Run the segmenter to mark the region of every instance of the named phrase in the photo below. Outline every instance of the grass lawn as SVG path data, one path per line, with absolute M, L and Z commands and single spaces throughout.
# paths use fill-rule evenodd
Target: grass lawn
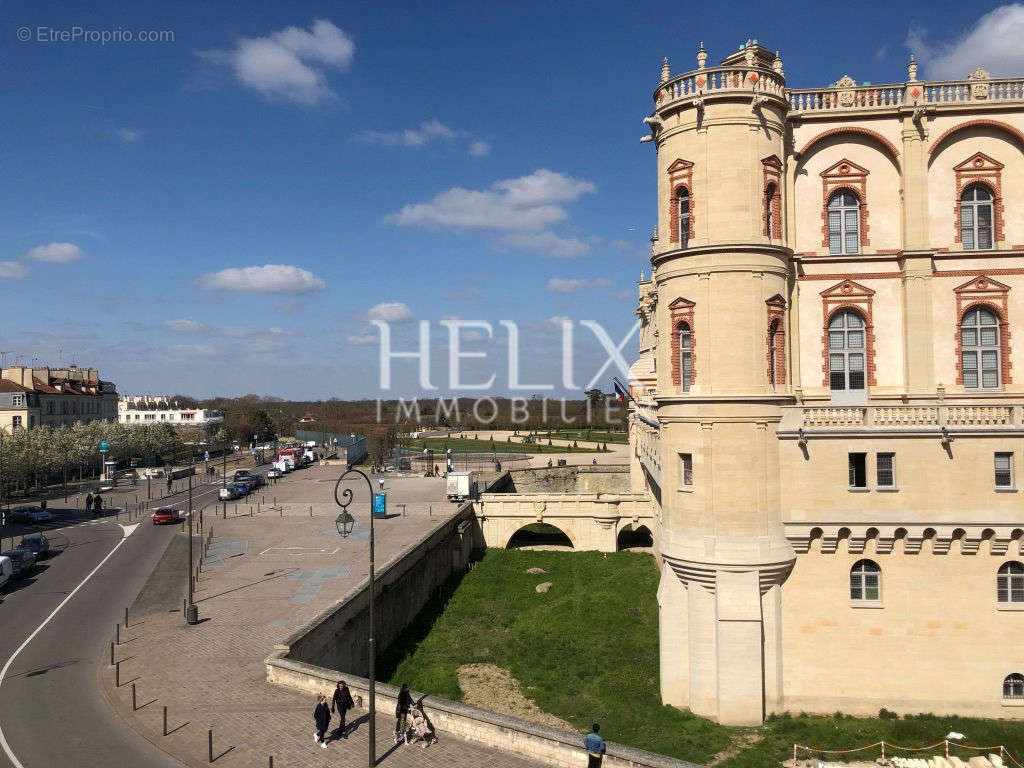
M 633 553 L 565 553 L 492 549 L 462 580 L 448 601 L 442 594 L 380 659 L 381 678 L 450 699 L 462 699 L 455 670 L 465 663 L 491 663 L 508 670 L 541 709 L 566 720 L 584 732 L 594 720 L 602 722 L 602 735 L 614 741 L 702 763 L 729 744 L 727 728 L 661 704 L 658 691 L 658 610 L 656 593 L 659 575 L 650 555 Z M 536 594 L 534 587 L 545 580 L 554 584 L 546 594 Z M 527 567 L 542 567 L 546 574 L 526 574 Z
M 447 448 L 451 448 L 454 452 L 488 453 L 492 450 L 490 440 L 482 437 L 478 440 L 462 438 L 425 438 L 411 441 L 408 447 L 421 450 L 425 448 L 432 449 L 436 455 L 443 454 Z M 556 445 L 548 446 L 544 440 L 537 443 L 525 444 L 521 442 L 514 442 L 510 443 L 496 439 L 492 445 L 495 452 L 532 454 L 601 452 L 592 447 L 584 447 L 574 448 Z
M 550 433 L 552 438 L 561 439 L 594 442 L 624 444 L 628 444 L 628 437 L 626 432 L 615 432 L 592 430 L 594 431 L 580 430 L 555 430 Z M 540 434 L 545 441 L 547 439 L 548 433 L 543 430 Z
M 792 757 L 793 742 L 823 749 L 846 749 L 883 740 L 908 747 L 937 743 L 951 730 L 965 734 L 970 745 L 1005 745 L 1018 760 L 1024 758 L 1024 728 L 1019 721 L 920 715 L 891 719 L 796 715 L 772 716 L 762 728 L 728 728 L 659 703 L 657 573 L 650 555 L 636 553 L 558 552 L 490 549 L 472 571 L 444 586 L 391 648 L 378 657 L 380 678 L 397 685 L 407 681 L 414 689 L 461 701 L 456 671 L 461 664 L 490 663 L 508 670 L 522 685 L 523 692 L 543 710 L 570 722 L 583 733 L 594 719 L 602 723 L 602 734 L 610 740 L 702 764 L 735 742 L 737 752 L 718 764 L 718 768 L 771 768 Z M 533 588 L 544 580 L 554 583 L 549 592 L 539 595 Z M 526 574 L 530 567 L 544 568 L 545 574 Z M 966 761 L 974 752 L 953 749 Z M 859 753 L 866 759 L 873 760 L 879 754 Z

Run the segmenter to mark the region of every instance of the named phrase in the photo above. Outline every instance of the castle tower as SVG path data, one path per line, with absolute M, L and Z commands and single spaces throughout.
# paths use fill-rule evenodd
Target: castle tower
M 667 63 L 654 96 L 655 112 L 647 119 L 657 151 L 658 233 L 652 249 L 655 384 L 645 418 L 657 417 L 657 460 L 648 460 L 635 451 L 662 521 L 660 605 L 661 687 L 663 701 L 731 725 L 759 724 L 781 696 L 780 587 L 796 557 L 781 528 L 777 429 L 783 406 L 794 402 L 789 376 L 789 307 L 793 274 L 785 220 L 785 83 L 780 57 L 750 40 L 716 67 L 708 67 L 703 43 L 697 54 L 698 69 L 667 78 Z M 642 424 L 646 440 L 653 430 Z

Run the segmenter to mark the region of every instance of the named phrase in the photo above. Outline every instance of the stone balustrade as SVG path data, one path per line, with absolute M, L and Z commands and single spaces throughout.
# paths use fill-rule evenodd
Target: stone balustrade
M 787 90 L 786 94 L 790 107 L 790 114 L 803 113 L 864 111 L 911 106 L 950 106 L 968 104 L 974 105 L 988 103 L 1024 103 L 1024 78 L 972 79 L 956 81 L 926 82 L 915 81 L 895 84 L 851 86 L 838 85 L 822 88 Z
M 774 71 L 756 67 L 737 67 L 733 66 L 701 69 L 675 77 L 662 84 L 655 93 L 654 98 L 659 109 L 674 101 L 708 95 L 722 95 L 739 92 L 746 92 L 750 94 L 772 95 L 784 100 L 786 96 L 785 79 Z
M 966 429 L 1020 429 L 1024 424 L 1024 406 L 1017 404 L 934 404 L 928 405 L 805 406 L 790 406 L 785 408 L 786 414 L 780 427 L 780 432 L 802 429 L 806 431 L 831 430 L 946 428 L 951 430 Z

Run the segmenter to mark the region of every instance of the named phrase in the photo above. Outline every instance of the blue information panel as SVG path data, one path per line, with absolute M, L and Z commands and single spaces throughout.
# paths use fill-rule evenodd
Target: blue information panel
M 374 493 L 373 498 L 373 516 L 376 518 L 386 518 L 386 494 L 382 493 Z

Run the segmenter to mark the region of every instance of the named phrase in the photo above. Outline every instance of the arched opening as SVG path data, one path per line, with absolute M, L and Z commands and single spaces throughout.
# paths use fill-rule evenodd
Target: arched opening
M 676 193 L 678 208 L 679 240 L 680 248 L 687 248 L 690 234 L 690 195 L 688 190 L 684 187 L 680 187 Z
M 627 524 L 619 533 L 617 539 L 617 550 L 651 550 L 654 546 L 652 533 L 646 526 L 641 525 L 634 529 L 632 524 Z
M 780 321 L 776 318 L 771 321 L 768 331 L 768 369 L 769 385 L 775 388 L 779 383 L 778 358 L 781 338 L 780 327 Z
M 765 196 L 764 202 L 765 236 L 771 239 L 775 230 L 777 222 L 775 221 L 774 200 L 776 193 L 776 188 L 775 184 L 770 183 L 766 186 L 764 194 Z
M 1001 352 L 999 318 L 989 308 L 978 306 L 967 311 L 961 321 L 961 369 L 964 387 L 968 389 L 998 389 L 1000 385 Z
M 566 533 L 556 526 L 541 522 L 535 522 L 523 526 L 514 533 L 507 543 L 506 548 L 511 549 L 519 548 L 526 549 L 574 549 L 573 543 Z
M 881 600 L 881 569 L 875 562 L 869 559 L 863 559 L 854 564 L 850 572 L 850 598 L 852 602 L 877 602 Z
M 837 312 L 830 318 L 828 326 L 828 340 L 830 387 L 831 391 L 863 391 L 865 387 L 866 324 L 860 314 L 850 309 L 844 309 Z

